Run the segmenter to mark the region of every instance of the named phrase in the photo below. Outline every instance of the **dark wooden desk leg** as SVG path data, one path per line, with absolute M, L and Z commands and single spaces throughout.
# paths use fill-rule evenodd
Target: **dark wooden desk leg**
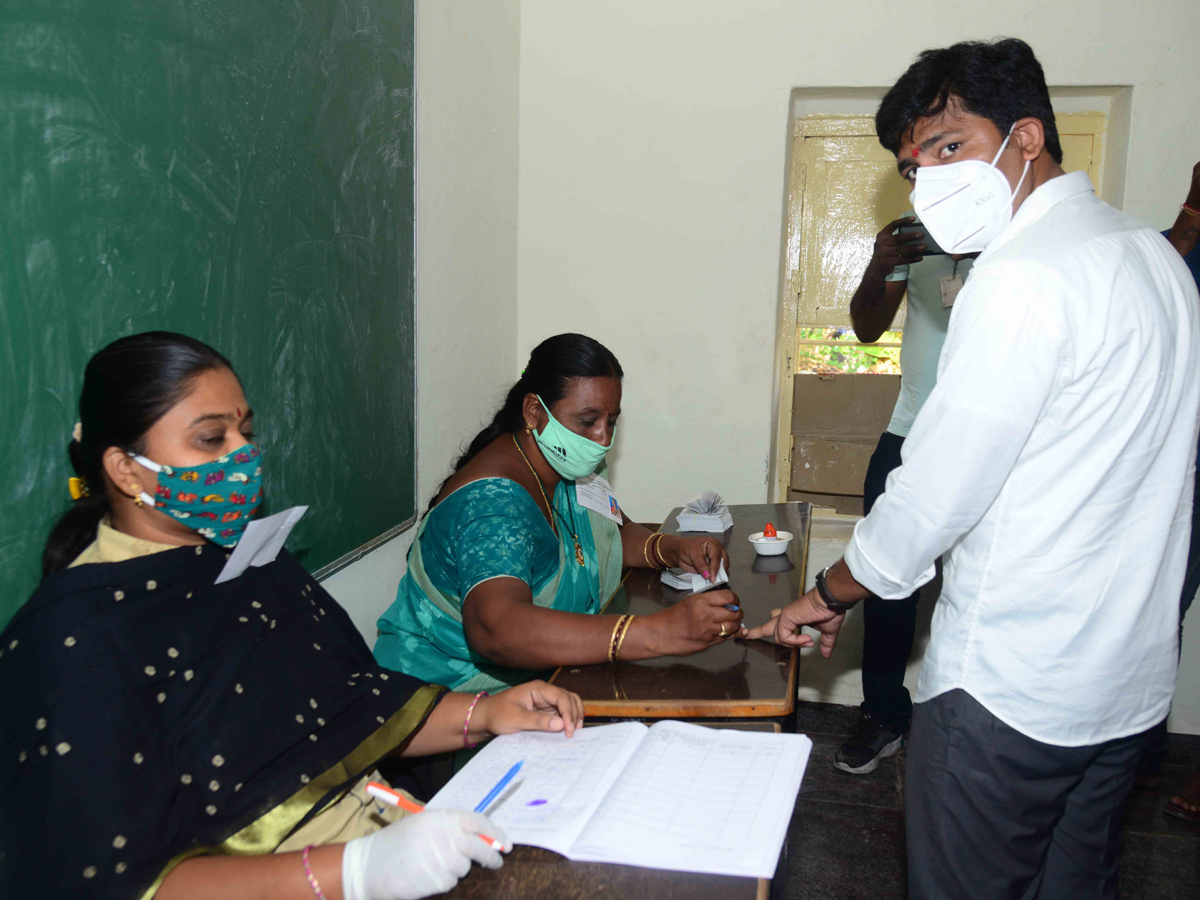
M 770 882 L 769 895 L 769 900 L 787 900 L 788 894 L 788 883 L 787 874 L 791 869 L 789 858 L 793 851 L 791 844 L 791 822 L 787 832 L 774 875 Z

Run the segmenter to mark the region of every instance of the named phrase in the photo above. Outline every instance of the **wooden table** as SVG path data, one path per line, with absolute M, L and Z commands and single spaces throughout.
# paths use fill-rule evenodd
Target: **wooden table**
M 609 718 L 714 718 L 773 717 L 784 721 L 786 731 L 795 708 L 798 651 L 767 642 L 730 640 L 691 656 L 560 667 L 550 681 L 577 693 L 584 699 L 586 715 Z M 767 621 L 771 609 L 783 606 L 802 595 L 810 520 L 810 503 L 731 505 L 733 527 L 722 537 L 730 555 L 730 587 L 738 594 L 749 627 Z M 604 611 L 649 614 L 677 602 L 686 594 L 663 585 L 657 571 L 633 569 Z M 768 521 L 795 536 L 785 556 L 759 557 L 747 539 Z M 675 534 L 677 509 L 672 511 L 662 530 Z
M 769 896 L 769 881 L 730 876 L 717 876 L 606 864 L 573 862 L 551 851 L 525 846 L 516 846 L 499 870 L 486 870 L 476 865 L 454 890 L 442 896 L 456 900 L 589 900 L 593 898 L 621 898 L 625 900 L 764 900 Z
M 527 846 L 517 846 L 505 858 L 505 865 L 500 870 L 487 870 L 477 866 L 449 894 L 441 895 L 454 900 L 606 900 L 747 900 L 768 900 L 771 880 L 660 870 L 612 864 L 573 862 L 551 851 Z M 779 731 L 774 723 L 703 723 L 714 727 L 758 731 Z

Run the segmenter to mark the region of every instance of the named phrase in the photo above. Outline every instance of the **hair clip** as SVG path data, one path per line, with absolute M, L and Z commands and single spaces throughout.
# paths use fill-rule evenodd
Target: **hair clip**
M 90 491 L 88 486 L 86 480 L 80 477 L 73 476 L 68 478 L 68 489 L 72 500 L 77 501 L 85 497 L 90 496 Z
M 82 426 L 81 422 L 76 422 L 73 428 L 72 435 L 74 442 L 82 442 Z

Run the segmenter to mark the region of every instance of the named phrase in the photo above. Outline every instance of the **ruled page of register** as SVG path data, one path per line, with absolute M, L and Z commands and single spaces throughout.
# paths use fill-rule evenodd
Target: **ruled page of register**
M 673 721 L 662 721 L 649 728 L 636 722 L 582 729 L 571 740 L 559 735 L 526 733 L 497 738 L 454 777 L 427 808 L 472 808 L 515 761 L 525 760 L 520 775 L 487 811 L 513 841 L 554 850 L 572 859 L 761 878 L 772 878 L 812 746 L 806 736 L 714 729 Z

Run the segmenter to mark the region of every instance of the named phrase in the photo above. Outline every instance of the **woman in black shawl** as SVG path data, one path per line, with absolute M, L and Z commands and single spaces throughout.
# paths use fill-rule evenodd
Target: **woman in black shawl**
M 148 333 L 118 340 L 95 355 L 85 370 L 80 424 L 71 447 L 79 498 L 46 543 L 43 584 L 0 635 L 0 704 L 6 718 L 0 745 L 0 897 L 152 897 L 412 899 L 446 890 L 476 861 L 495 867 L 501 858 L 479 835 L 501 836 L 498 827 L 473 813 L 428 812 L 386 825 L 396 812 L 364 796 L 363 784 L 384 756 L 426 756 L 497 734 L 529 729 L 572 733 L 583 718 L 579 697 L 536 681 L 492 697 L 455 694 L 379 667 L 344 611 L 288 553 L 221 585 L 214 583 L 261 494 L 250 412 L 232 366 L 212 348 L 179 334 Z

